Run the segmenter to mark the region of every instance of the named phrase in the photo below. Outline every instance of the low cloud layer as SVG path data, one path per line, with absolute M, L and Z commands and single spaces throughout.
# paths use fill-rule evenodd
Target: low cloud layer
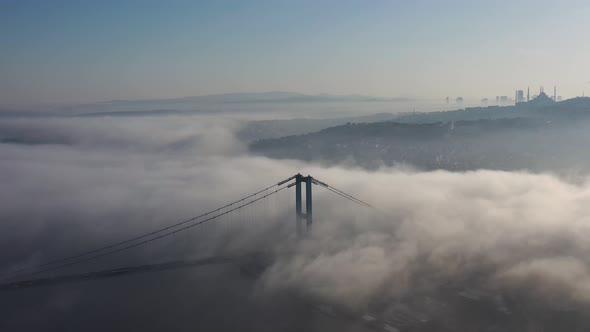
M 243 145 L 233 138 L 236 122 L 199 117 L 171 118 L 102 119 L 2 120 L 0 130 L 3 139 L 14 139 L 0 146 L 0 268 L 7 271 L 116 241 L 198 214 L 267 186 L 298 172 L 309 174 L 369 202 L 378 207 L 377 211 L 360 207 L 316 186 L 314 190 L 314 231 L 304 240 L 294 241 L 293 210 L 293 191 L 262 201 L 252 210 L 233 214 L 218 222 L 215 237 L 209 237 L 213 229 L 199 229 L 170 241 L 141 248 L 122 258 L 98 262 L 99 266 L 123 264 L 139 257 L 141 262 L 175 258 L 174 254 L 197 256 L 218 251 L 271 251 L 276 259 L 258 282 L 258 291 L 266 295 L 289 289 L 325 302 L 336 302 L 352 308 L 362 308 L 376 299 L 399 296 L 463 280 L 491 291 L 506 292 L 524 288 L 528 296 L 590 305 L 590 273 L 587 256 L 590 245 L 590 183 L 583 179 L 574 183 L 552 175 L 517 172 L 478 171 L 461 173 L 382 169 L 374 173 L 354 168 L 324 167 L 292 161 L 277 161 L 248 155 Z M 230 225 L 239 220 L 250 223 L 237 234 Z
M 433 172 L 419 173 L 384 170 L 378 173 L 365 173 L 356 171 L 326 170 L 324 177 L 331 183 L 336 183 L 338 179 L 346 179 L 343 190 L 357 193 L 384 210 L 376 216 L 352 220 L 346 216 L 354 211 L 337 212 L 327 223 L 317 222 L 312 238 L 299 244 L 297 253 L 289 260 L 279 262 L 267 275 L 269 286 L 290 285 L 350 304 L 361 305 L 384 294 L 397 295 L 451 282 L 477 278 L 478 283 L 490 289 L 526 283 L 533 277 L 541 290 L 550 284 L 552 290 L 561 292 L 562 300 L 588 301 L 588 275 L 586 253 L 590 247 L 587 239 L 590 232 L 588 225 L 590 190 L 588 183 L 570 184 L 550 175 L 481 171 L 466 173 Z

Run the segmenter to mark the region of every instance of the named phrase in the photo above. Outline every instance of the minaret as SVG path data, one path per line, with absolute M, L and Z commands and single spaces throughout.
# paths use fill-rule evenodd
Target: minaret
M 530 87 L 527 87 L 527 102 L 531 101 L 530 100 Z

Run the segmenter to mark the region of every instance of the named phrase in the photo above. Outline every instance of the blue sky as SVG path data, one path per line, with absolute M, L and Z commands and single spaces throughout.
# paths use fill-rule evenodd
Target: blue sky
M 59 1 L 0 0 L 0 104 L 23 104 L 57 102 L 87 102 L 120 99 L 160 98 L 219 93 L 282 90 L 308 93 L 363 94 L 382 96 L 410 96 L 432 98 L 460 95 L 469 98 L 490 97 L 501 94 L 511 95 L 516 88 L 559 85 L 560 94 L 571 97 L 590 90 L 590 1 L 567 1 L 444 1 L 434 0 L 400 1 L 393 0 L 275 1 Z

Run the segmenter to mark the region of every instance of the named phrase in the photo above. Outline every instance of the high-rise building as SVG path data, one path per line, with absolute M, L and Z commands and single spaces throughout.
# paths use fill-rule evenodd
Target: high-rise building
M 516 103 L 518 103 L 525 102 L 524 93 L 524 91 L 522 90 L 518 90 L 516 93 Z

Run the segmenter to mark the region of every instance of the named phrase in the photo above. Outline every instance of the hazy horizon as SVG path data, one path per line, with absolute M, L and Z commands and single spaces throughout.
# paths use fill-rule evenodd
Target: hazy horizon
M 558 95 L 568 99 L 590 91 L 590 47 L 584 41 L 590 28 L 588 17 L 590 6 L 587 2 L 575 0 L 559 3 L 542 0 L 501 1 L 484 4 L 461 0 L 442 3 L 430 0 L 409 3 L 398 1 L 352 1 L 292 2 L 280 1 L 168 2 L 146 1 L 141 3 L 52 1 L 42 2 L 5 1 L 0 4 L 0 39 L 4 49 L 0 57 L 0 103 L 18 106 L 53 103 L 70 104 L 125 100 L 157 99 L 229 93 L 273 91 L 289 91 L 311 94 L 360 95 L 433 99 L 463 97 L 472 101 L 502 95 L 513 96 L 515 89 L 538 91 L 540 85 L 548 91 L 558 86 Z

